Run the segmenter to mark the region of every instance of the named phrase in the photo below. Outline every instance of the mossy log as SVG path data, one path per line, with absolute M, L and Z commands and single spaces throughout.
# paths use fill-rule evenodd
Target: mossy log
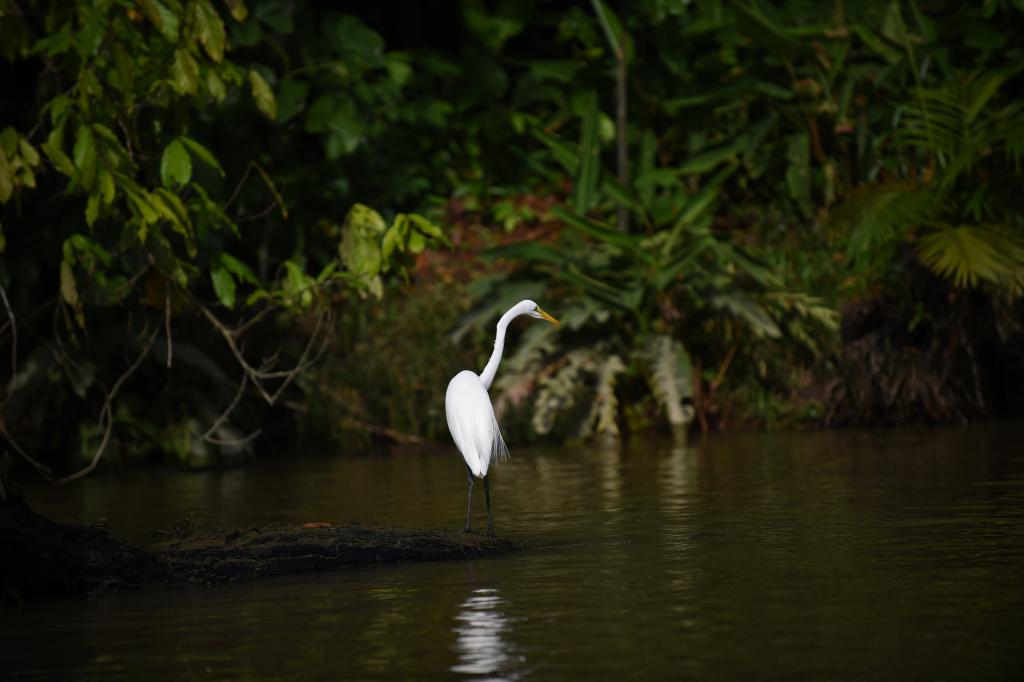
M 127 544 L 106 527 L 69 526 L 55 523 L 32 512 L 19 497 L 11 497 L 0 508 L 0 599 L 36 599 L 96 596 L 121 590 L 160 585 L 211 584 L 293 574 L 333 570 L 346 566 L 387 562 L 440 561 L 503 555 L 523 546 L 513 541 L 445 530 L 433 531 L 357 525 L 316 527 L 278 526 L 225 531 L 174 533 L 173 537 L 146 549 Z

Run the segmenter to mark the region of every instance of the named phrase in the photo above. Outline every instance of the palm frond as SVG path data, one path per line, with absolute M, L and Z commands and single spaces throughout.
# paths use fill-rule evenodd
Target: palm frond
M 942 227 L 918 239 L 917 254 L 922 263 L 938 275 L 952 280 L 956 286 L 965 288 L 976 287 L 982 282 L 988 282 L 1012 298 L 1020 295 L 1024 287 L 1024 242 L 1002 229 L 993 226 L 960 225 Z
M 862 186 L 852 191 L 849 197 L 832 215 L 832 224 L 849 228 L 848 244 L 851 255 L 856 261 L 875 253 L 884 246 L 905 239 L 911 230 L 934 221 L 942 206 L 941 198 L 930 187 L 901 182 Z

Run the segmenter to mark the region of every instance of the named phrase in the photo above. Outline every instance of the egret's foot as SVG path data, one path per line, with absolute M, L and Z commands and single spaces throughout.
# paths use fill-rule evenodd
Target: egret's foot
M 471 531 L 471 527 L 467 523 L 461 531 L 463 533 L 470 533 Z
M 495 534 L 493 529 L 488 529 L 486 530 L 481 532 L 481 535 L 488 537 L 495 537 Z

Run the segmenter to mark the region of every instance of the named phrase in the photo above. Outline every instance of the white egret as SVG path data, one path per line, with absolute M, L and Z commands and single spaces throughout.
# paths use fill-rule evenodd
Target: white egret
M 502 357 L 506 331 L 511 321 L 518 316 L 525 315 L 545 320 L 556 326 L 560 323 L 531 300 L 523 300 L 511 308 L 498 320 L 493 352 L 480 375 L 466 369 L 453 377 L 447 388 L 445 400 L 447 422 L 452 437 L 466 464 L 468 485 L 467 500 L 467 518 L 463 532 L 470 532 L 471 525 L 473 476 L 483 479 L 487 510 L 487 535 L 494 535 L 490 501 L 488 470 L 491 463 L 500 457 L 507 456 L 508 451 L 499 429 L 488 392 Z

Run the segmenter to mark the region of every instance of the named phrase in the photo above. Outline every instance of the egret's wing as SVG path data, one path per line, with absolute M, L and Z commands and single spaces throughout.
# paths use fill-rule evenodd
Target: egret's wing
M 446 417 L 454 442 L 474 475 L 481 477 L 485 476 L 492 460 L 502 456 L 507 456 L 508 452 L 499 430 L 489 396 L 478 375 L 467 370 L 456 375 L 449 384 L 446 394 Z

